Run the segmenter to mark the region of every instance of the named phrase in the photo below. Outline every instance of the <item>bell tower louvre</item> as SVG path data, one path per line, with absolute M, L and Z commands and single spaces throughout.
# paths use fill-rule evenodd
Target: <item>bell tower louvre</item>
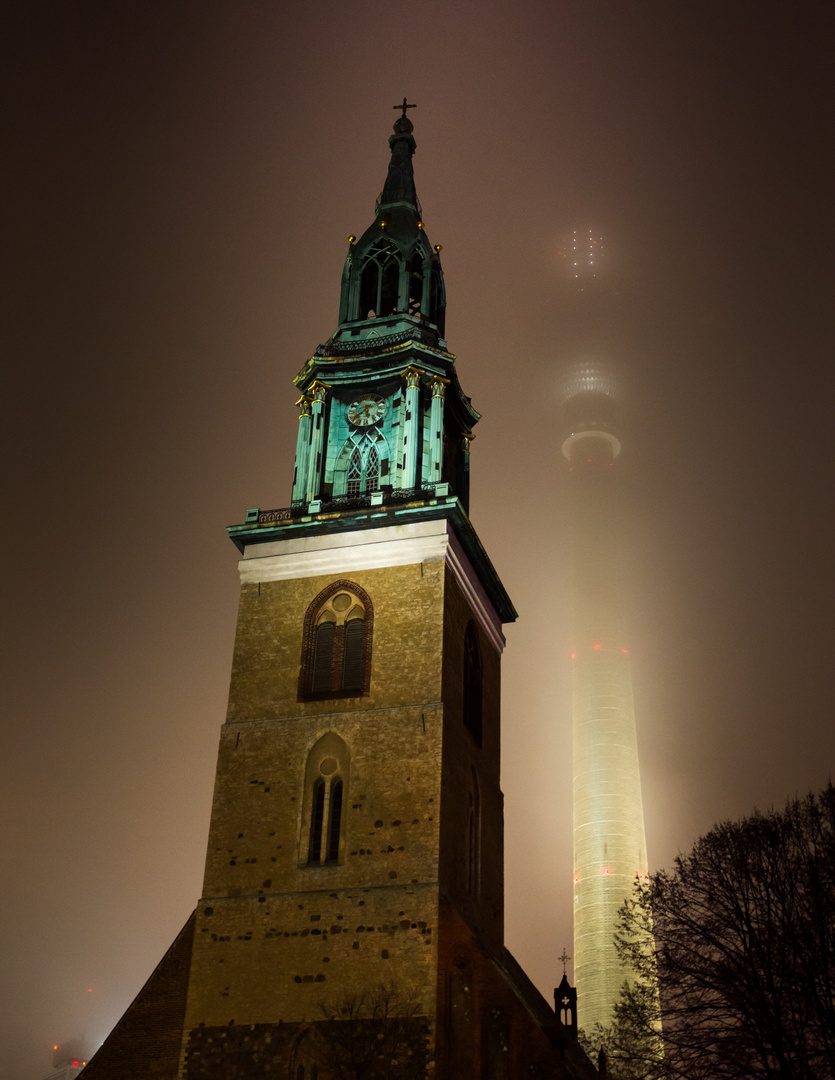
M 503 798 L 500 785 L 500 668 L 504 625 L 517 615 L 469 520 L 469 461 L 473 427 L 480 418 L 460 386 L 455 361 L 444 340 L 446 296 L 439 246 L 430 246 L 415 189 L 413 127 L 405 98 L 389 142 L 392 158 L 371 226 L 350 244 L 342 276 L 338 328 L 295 377 L 300 415 L 290 506 L 275 510 L 254 509 L 227 531 L 240 552 L 241 591 L 227 715 L 221 733 L 202 896 L 183 930 L 87 1068 L 87 1080 L 245 1080 L 264 1076 L 302 1080 L 354 1077 L 453 1080 L 585 1077 L 597 1075 L 573 1037 L 503 945 Z

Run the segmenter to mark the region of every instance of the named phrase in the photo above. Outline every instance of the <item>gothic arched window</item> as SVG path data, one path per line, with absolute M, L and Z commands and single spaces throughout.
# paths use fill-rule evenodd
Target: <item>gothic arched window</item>
M 332 731 L 318 740 L 309 754 L 305 770 L 302 830 L 302 840 L 299 862 L 311 866 L 339 864 L 344 832 L 343 808 L 350 761 L 348 749 L 343 740 Z
M 464 648 L 463 697 L 463 717 L 465 726 L 479 747 L 482 743 L 483 670 L 475 623 L 471 620 L 466 629 Z
M 315 1030 L 315 1025 L 308 1025 L 301 1033 L 291 1050 L 290 1057 L 289 1080 L 319 1080 L 322 1074 L 318 1063 L 327 1053 L 323 1043 L 322 1034 Z M 271 1072 L 270 1076 L 278 1076 L 278 1072 Z
M 355 584 L 340 579 L 323 589 L 307 610 L 304 623 L 299 691 L 299 700 L 364 696 L 369 693 L 373 614 L 373 606 L 367 593 Z
M 337 497 L 346 496 L 350 498 L 365 496 L 380 490 L 381 484 L 386 484 L 389 478 L 390 459 L 388 443 L 383 432 L 375 426 L 368 429 L 352 432 L 342 446 L 334 466 L 333 479 L 333 495 Z

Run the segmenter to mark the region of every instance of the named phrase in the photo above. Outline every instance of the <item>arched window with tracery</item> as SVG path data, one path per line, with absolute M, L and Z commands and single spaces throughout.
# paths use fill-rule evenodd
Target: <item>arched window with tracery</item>
M 399 303 L 400 281 L 402 256 L 397 245 L 387 238 L 380 238 L 364 256 L 357 299 L 359 304 L 358 310 L 351 312 L 351 318 L 367 319 L 389 315 L 397 311 Z
M 338 580 L 322 590 L 309 607 L 305 615 L 299 688 L 299 700 L 307 700 L 364 696 L 369 694 L 373 621 L 373 606 L 367 593 L 351 581 Z
M 344 800 L 349 777 L 350 756 L 346 744 L 336 733 L 330 732 L 319 739 L 309 754 L 305 770 L 303 813 L 299 862 L 311 866 L 333 865 L 340 863 L 344 834 Z
M 333 476 L 333 496 L 338 497 L 345 496 L 352 498 L 369 495 L 379 490 L 389 477 L 389 447 L 384 434 L 376 426 L 369 429 L 353 431 L 343 445 L 336 459 Z
M 472 736 L 477 746 L 482 747 L 483 670 L 476 626 L 471 620 L 466 629 L 464 647 L 463 698 L 463 717 L 465 726 Z

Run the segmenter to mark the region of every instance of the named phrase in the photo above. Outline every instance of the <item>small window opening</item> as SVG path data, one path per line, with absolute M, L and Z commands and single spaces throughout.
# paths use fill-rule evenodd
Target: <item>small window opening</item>
M 379 490 L 379 478 L 380 468 L 378 452 L 374 446 L 369 449 L 366 461 L 366 492 L 373 492 Z
M 308 755 L 305 771 L 302 828 L 303 846 L 299 854 L 300 862 L 309 866 L 321 866 L 339 863 L 345 825 L 343 810 L 350 769 L 350 754 L 344 741 L 334 732 L 329 732 L 319 739 Z
M 360 286 L 360 318 L 374 318 L 378 305 L 378 286 L 379 270 L 377 262 L 373 260 L 369 260 L 363 269 Z
M 321 860 L 322 835 L 324 818 L 326 791 L 325 782 L 320 778 L 314 783 L 313 794 L 310 840 L 308 862 L 318 864 Z
M 314 782 L 311 812 L 310 839 L 308 854 L 308 865 L 320 865 L 338 862 L 341 829 L 343 784 L 340 777 L 327 779 L 319 778 Z M 323 848 L 323 837 L 326 841 Z
M 325 862 L 334 862 L 338 861 L 342 806 L 342 799 L 343 787 L 341 779 L 336 779 L 331 782 L 330 799 L 330 809 L 328 829 L 328 842 Z
M 334 648 L 336 629 L 335 620 L 330 612 L 326 612 L 320 619 L 315 631 L 315 648 L 311 689 L 316 693 L 324 692 L 331 689 Z
M 381 313 L 385 316 L 397 312 L 398 302 L 400 267 L 397 259 L 392 257 L 386 263 L 383 270 L 380 304 Z

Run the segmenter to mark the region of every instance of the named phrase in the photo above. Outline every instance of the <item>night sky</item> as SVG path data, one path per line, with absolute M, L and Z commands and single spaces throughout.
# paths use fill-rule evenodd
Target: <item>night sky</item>
M 52 1043 L 81 1034 L 97 1046 L 150 974 L 200 896 L 217 740 L 225 709 L 238 592 L 237 553 L 223 530 L 251 508 L 289 504 L 296 425 L 294 374 L 335 329 L 346 236 L 366 229 L 385 176 L 394 104 L 408 94 L 418 147 L 414 169 L 430 242 L 443 244 L 448 338 L 464 389 L 483 416 L 473 447 L 471 517 L 520 615 L 506 631 L 503 698 L 508 946 L 548 998 L 563 972 L 557 955 L 571 949 L 571 746 L 566 483 L 556 426 L 564 365 L 578 358 L 577 298 L 559 250 L 575 227 L 603 237 L 605 281 L 619 313 L 605 350 L 623 397 L 623 552 L 650 867 L 666 866 L 714 823 L 825 785 L 835 762 L 833 282 L 835 278 L 832 4 L 802 0 L 593 0 L 387 4 L 372 2 L 84 2 L 23 3 L 3 31 L 6 114 L 3 252 L 5 593 L 3 650 L 1 1080 L 36 1080 L 49 1070 Z

